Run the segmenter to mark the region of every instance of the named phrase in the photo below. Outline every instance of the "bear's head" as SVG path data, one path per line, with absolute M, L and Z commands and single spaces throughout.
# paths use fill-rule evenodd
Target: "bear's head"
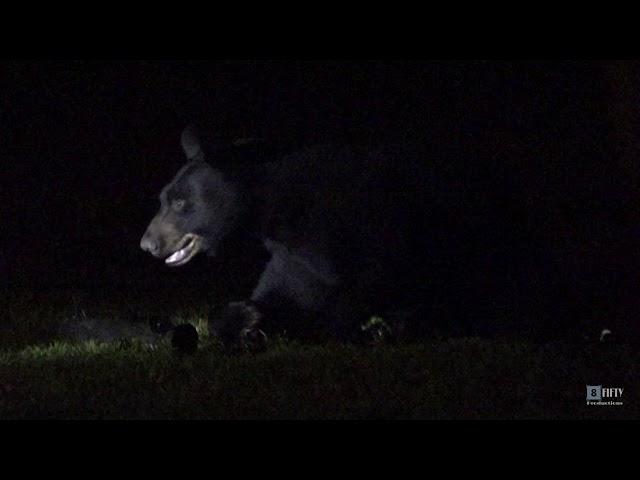
M 186 264 L 200 252 L 205 252 L 214 256 L 221 241 L 236 228 L 242 213 L 242 189 L 238 183 L 229 176 L 212 166 L 207 160 L 199 139 L 193 127 L 188 127 L 182 132 L 181 143 L 188 161 L 177 173 L 171 182 L 163 188 L 159 196 L 160 209 L 149 225 L 140 242 L 140 247 L 154 256 L 163 259 L 168 266 L 181 266 Z

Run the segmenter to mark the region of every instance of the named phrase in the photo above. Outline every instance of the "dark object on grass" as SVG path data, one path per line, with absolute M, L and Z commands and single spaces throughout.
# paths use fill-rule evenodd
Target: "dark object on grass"
M 182 324 L 175 327 L 173 331 L 172 343 L 172 347 L 182 354 L 192 354 L 197 351 L 198 343 L 198 334 L 194 326 L 190 324 Z

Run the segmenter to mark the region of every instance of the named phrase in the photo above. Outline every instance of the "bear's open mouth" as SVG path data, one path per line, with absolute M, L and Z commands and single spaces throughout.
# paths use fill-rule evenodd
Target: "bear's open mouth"
M 186 234 L 180 241 L 178 244 L 178 248 L 175 252 L 165 259 L 165 263 L 170 266 L 180 266 L 185 264 L 199 252 L 202 244 L 202 237 L 195 234 Z

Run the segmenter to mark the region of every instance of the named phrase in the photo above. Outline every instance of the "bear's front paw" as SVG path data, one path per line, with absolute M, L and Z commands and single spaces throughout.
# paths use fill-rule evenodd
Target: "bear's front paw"
M 252 328 L 244 328 L 240 333 L 240 343 L 243 349 L 247 351 L 254 352 L 260 352 L 265 350 L 267 345 L 267 336 L 263 330 L 256 327 Z
M 266 335 L 259 327 L 263 316 L 255 304 L 249 301 L 242 301 L 229 303 L 220 314 L 215 314 L 209 321 L 210 332 L 214 335 L 218 337 L 226 348 L 234 350 L 238 348 L 251 352 L 261 351 L 266 348 Z

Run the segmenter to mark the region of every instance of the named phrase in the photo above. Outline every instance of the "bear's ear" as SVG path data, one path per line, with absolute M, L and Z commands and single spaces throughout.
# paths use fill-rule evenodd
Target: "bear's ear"
M 192 125 L 188 125 L 184 130 L 181 136 L 181 144 L 188 160 L 204 161 L 204 155 L 196 128 Z

